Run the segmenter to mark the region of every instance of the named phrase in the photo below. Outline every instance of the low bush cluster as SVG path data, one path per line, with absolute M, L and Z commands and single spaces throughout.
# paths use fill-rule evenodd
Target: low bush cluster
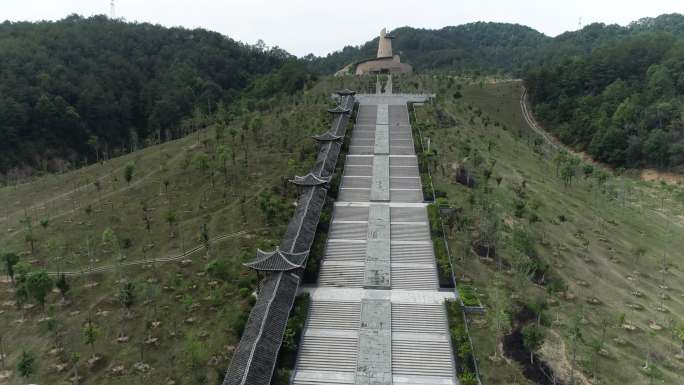
M 431 236 L 433 244 L 433 248 L 438 268 L 439 279 L 441 287 L 453 287 L 451 264 L 448 250 L 444 242 L 442 225 L 439 210 L 439 202 L 428 205 L 427 209 Z
M 456 359 L 457 374 L 461 385 L 476 385 L 478 382 L 475 373 L 473 354 L 467 330 L 464 323 L 463 310 L 460 304 L 455 301 L 448 301 L 446 304 L 449 323 L 449 329 L 452 342 L 452 346 Z
M 459 285 L 458 288 L 459 295 L 462 301 L 465 306 L 481 306 L 480 302 L 474 287 L 467 285 Z

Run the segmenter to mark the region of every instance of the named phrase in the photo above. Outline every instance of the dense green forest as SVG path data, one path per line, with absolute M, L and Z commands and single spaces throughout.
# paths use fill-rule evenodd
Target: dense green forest
M 516 24 L 479 22 L 433 30 L 404 27 L 396 29 L 390 33 L 396 37 L 393 43 L 394 50 L 402 55 L 402 61 L 412 64 L 417 71 L 442 70 L 473 73 L 503 73 L 519 76 L 542 65 L 557 64 L 570 57 L 589 54 L 595 48 L 614 44 L 625 37 L 646 32 L 667 32 L 684 37 L 684 16 L 679 14 L 668 14 L 653 18 L 644 18 L 632 23 L 626 27 L 596 23 L 588 25 L 578 31 L 568 32 L 552 38 L 528 27 Z M 378 37 L 360 46 L 349 46 L 323 57 L 308 56 L 304 58 L 313 71 L 330 75 L 347 64 L 375 56 L 377 48 Z
M 317 73 L 329 74 L 349 63 L 376 55 L 377 38 L 359 47 L 348 47 L 324 57 L 306 56 L 300 61 L 279 48 L 246 45 L 214 32 L 125 22 L 100 16 L 85 18 L 75 15 L 56 22 L 3 22 L 0 26 L 0 171 L 16 180 L 37 171 L 59 171 L 182 135 L 195 129 L 217 108 L 226 107 L 226 120 L 243 111 L 264 110 L 273 94 L 301 89 Z M 681 114 L 681 43 L 676 42 L 684 37 L 684 15 L 672 14 L 639 20 L 627 26 L 595 24 L 551 38 L 528 27 L 512 24 L 481 22 L 433 30 L 405 27 L 394 30 L 396 51 L 419 71 L 439 70 L 470 74 L 500 73 L 527 78 L 536 113 L 566 142 L 586 150 L 601 160 L 617 165 L 638 166 L 645 163 L 663 166 L 681 164 L 680 136 Z M 629 122 L 612 119 L 618 105 L 627 99 L 638 112 Z M 672 79 L 671 94 L 658 94 L 657 88 L 645 91 L 657 78 Z
M 32 169 L 54 171 L 140 147 L 148 141 L 164 140 L 176 137 L 186 129 L 184 119 L 193 114 L 205 114 L 216 108 L 218 102 L 231 102 L 252 84 L 253 92 L 261 96 L 286 87 L 300 87 L 303 81 L 301 65 L 292 62 L 284 68 L 281 75 L 269 75 L 258 81 L 254 80 L 281 67 L 294 58 L 278 48 L 270 49 L 242 44 L 220 34 L 200 29 L 165 28 L 157 25 L 129 23 L 100 16 L 85 18 L 73 15 L 57 22 L 5 22 L 0 25 L 0 167 L 0 173 L 26 174 Z
M 401 53 L 403 61 L 411 63 L 417 71 L 437 70 L 468 74 L 488 74 L 499 73 L 525 78 L 535 112 L 540 120 L 565 143 L 587 152 L 596 159 L 617 166 L 631 167 L 654 166 L 663 168 L 684 165 L 684 118 L 682 112 L 684 103 L 684 14 L 667 14 L 652 18 L 641 19 L 626 26 L 595 24 L 551 38 L 528 27 L 512 24 L 481 22 L 433 30 L 404 27 L 393 31 L 395 52 Z M 310 56 L 304 58 L 312 70 L 330 74 L 348 63 L 375 56 L 377 38 L 358 47 L 349 47 L 321 58 Z
M 525 79 L 536 116 L 562 141 L 578 149 L 586 151 L 596 159 L 617 166 L 630 167 L 653 166 L 661 168 L 684 165 L 684 38 L 665 32 L 637 35 L 626 38 L 614 45 L 596 49 L 589 55 L 568 60 L 558 65 L 549 65 L 531 72 Z

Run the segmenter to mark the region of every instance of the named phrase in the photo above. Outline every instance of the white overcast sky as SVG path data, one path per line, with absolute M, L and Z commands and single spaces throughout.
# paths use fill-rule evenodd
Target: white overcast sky
M 423 0 L 213 0 L 115 0 L 117 17 L 122 17 L 129 21 L 149 22 L 169 26 L 200 27 L 218 32 L 247 43 L 254 43 L 261 38 L 270 46 L 277 45 L 298 56 L 310 53 L 321 55 L 340 49 L 346 45 L 358 45 L 376 36 L 382 27 L 393 28 L 408 26 L 432 29 L 478 21 L 512 22 L 529 26 L 551 36 L 577 28 L 580 17 L 584 25 L 593 22 L 625 24 L 642 17 L 659 15 L 663 13 L 684 13 L 684 0 Z M 84 15 L 109 14 L 111 0 L 0 0 L 0 21 L 47 20 L 59 19 L 73 13 Z

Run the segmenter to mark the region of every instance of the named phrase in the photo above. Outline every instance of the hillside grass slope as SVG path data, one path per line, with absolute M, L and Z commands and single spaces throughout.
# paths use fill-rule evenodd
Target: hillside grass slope
M 224 122 L 221 115 L 212 115 L 190 135 L 71 172 L 45 176 L 27 183 L 0 188 L 1 215 L 0 254 L 12 252 L 21 257 L 14 267 L 16 286 L 5 276 L 0 282 L 0 325 L 1 351 L 7 355 L 0 370 L 0 384 L 25 384 L 18 368 L 23 353 L 35 358 L 29 381 L 33 383 L 68 384 L 77 372 L 82 384 L 149 384 L 216 383 L 227 367 L 252 304 L 257 276 L 240 265 L 253 256 L 257 247 L 267 250 L 276 246 L 287 223 L 297 191 L 286 180 L 311 166 L 317 149 L 310 135 L 326 130 L 332 90 L 359 85 L 337 81 L 323 81 L 294 94 L 272 98 L 258 110 L 246 109 L 241 116 Z M 56 281 L 59 272 L 87 273 L 66 277 L 70 289 L 63 298 L 54 286 L 47 296 L 43 307 L 32 291 L 23 297 L 22 275 L 25 282 L 43 271 L 51 272 Z M 105 270 L 94 275 L 87 272 L 91 269 Z M 173 260 L 166 262 L 150 262 L 165 258 Z
M 614 384 L 678 383 L 684 370 L 681 330 L 684 326 L 684 193 L 682 186 L 647 182 L 628 175 L 620 176 L 601 166 L 588 164 L 555 150 L 525 124 L 520 111 L 521 84 L 517 82 L 475 82 L 438 75 L 404 80 L 401 85 L 439 92 L 435 105 L 416 107 L 417 125 L 431 141 L 432 151 L 427 160 L 433 164 L 434 183 L 442 202 L 458 209 L 451 224 L 449 239 L 459 285 L 474 285 L 487 309 L 487 316 L 471 316 L 471 329 L 484 383 L 534 383 L 535 371 L 529 369 L 530 353 L 522 348 L 523 330 L 538 318 L 545 338 L 540 349 L 533 349 L 537 362 L 544 361 L 561 381 L 569 381 L 573 365 L 573 347 L 577 347 L 574 378 L 585 385 L 595 377 L 597 383 Z M 477 181 L 477 188 L 468 188 L 454 179 L 464 169 Z M 490 258 L 484 257 L 489 246 Z

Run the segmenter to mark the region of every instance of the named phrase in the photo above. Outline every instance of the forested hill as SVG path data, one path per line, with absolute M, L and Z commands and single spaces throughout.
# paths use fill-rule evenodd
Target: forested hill
M 653 18 L 644 18 L 625 26 L 595 23 L 573 32 L 568 32 L 552 38 L 520 25 L 481 22 L 434 30 L 417 29 L 406 27 L 393 30 L 395 51 L 401 53 L 402 60 L 414 65 L 417 71 L 443 70 L 481 74 L 501 73 L 524 78 L 529 90 L 535 113 L 545 126 L 567 144 L 587 152 L 596 159 L 618 167 L 674 167 L 684 172 L 684 14 L 666 14 Z M 349 63 L 375 56 L 377 38 L 359 47 L 348 47 L 322 58 L 306 57 L 311 69 L 325 73 L 331 73 Z
M 0 25 L 0 155 L 0 174 L 19 167 L 53 169 L 62 168 L 65 162 L 80 163 L 87 157 L 91 162 L 104 151 L 114 154 L 117 150 L 153 137 L 165 138 L 177 134 L 182 119 L 190 115 L 195 106 L 200 106 L 202 112 L 216 108 L 217 101 L 234 99 L 257 76 L 280 68 L 290 55 L 278 48 L 267 50 L 242 44 L 217 33 L 199 29 L 165 28 L 157 25 L 129 23 L 100 16 L 88 18 L 71 16 L 58 22 L 18 23 L 5 22 Z
M 442 69 L 459 70 L 480 70 L 485 72 L 510 71 L 520 69 L 521 64 L 527 61 L 527 57 L 534 54 L 529 51 L 536 51 L 547 42 L 550 38 L 531 28 L 515 24 L 477 22 L 463 25 L 446 27 L 438 30 L 418 29 L 410 27 L 404 27 L 393 30 L 391 34 L 397 38 L 393 42 L 393 52 L 402 54 L 402 61 L 412 64 L 417 71 Z M 364 59 L 375 57 L 377 51 L 378 37 L 360 46 L 347 46 L 340 50 L 321 58 L 310 55 L 304 58 L 313 70 L 328 74 L 335 72 L 345 65 Z
M 680 36 L 684 36 L 684 16 L 679 14 L 670 14 L 652 18 L 646 18 L 636 21 L 625 27 L 598 23 L 588 25 L 578 31 L 564 33 L 554 38 L 545 35 L 531 28 L 516 24 L 479 22 L 433 30 L 404 27 L 396 29 L 391 32 L 396 38 L 393 43 L 395 52 L 401 53 L 403 61 L 411 63 L 417 71 L 434 70 L 442 70 L 489 73 L 499 72 L 520 76 L 542 65 L 559 64 L 569 57 L 588 54 L 595 48 L 613 44 L 628 36 L 648 32 L 665 32 Z M 350 63 L 375 56 L 377 48 L 378 38 L 357 47 L 347 46 L 341 50 L 320 58 L 310 55 L 305 58 L 312 69 L 321 73 L 330 74 Z
M 661 32 L 628 37 L 613 45 L 597 49 L 587 56 L 575 58 L 558 65 L 549 65 L 530 73 L 525 80 L 537 118 L 564 142 L 578 149 L 587 151 L 593 158 L 617 166 L 630 167 L 653 166 L 663 168 L 672 166 L 684 171 L 684 38 L 668 33 Z

